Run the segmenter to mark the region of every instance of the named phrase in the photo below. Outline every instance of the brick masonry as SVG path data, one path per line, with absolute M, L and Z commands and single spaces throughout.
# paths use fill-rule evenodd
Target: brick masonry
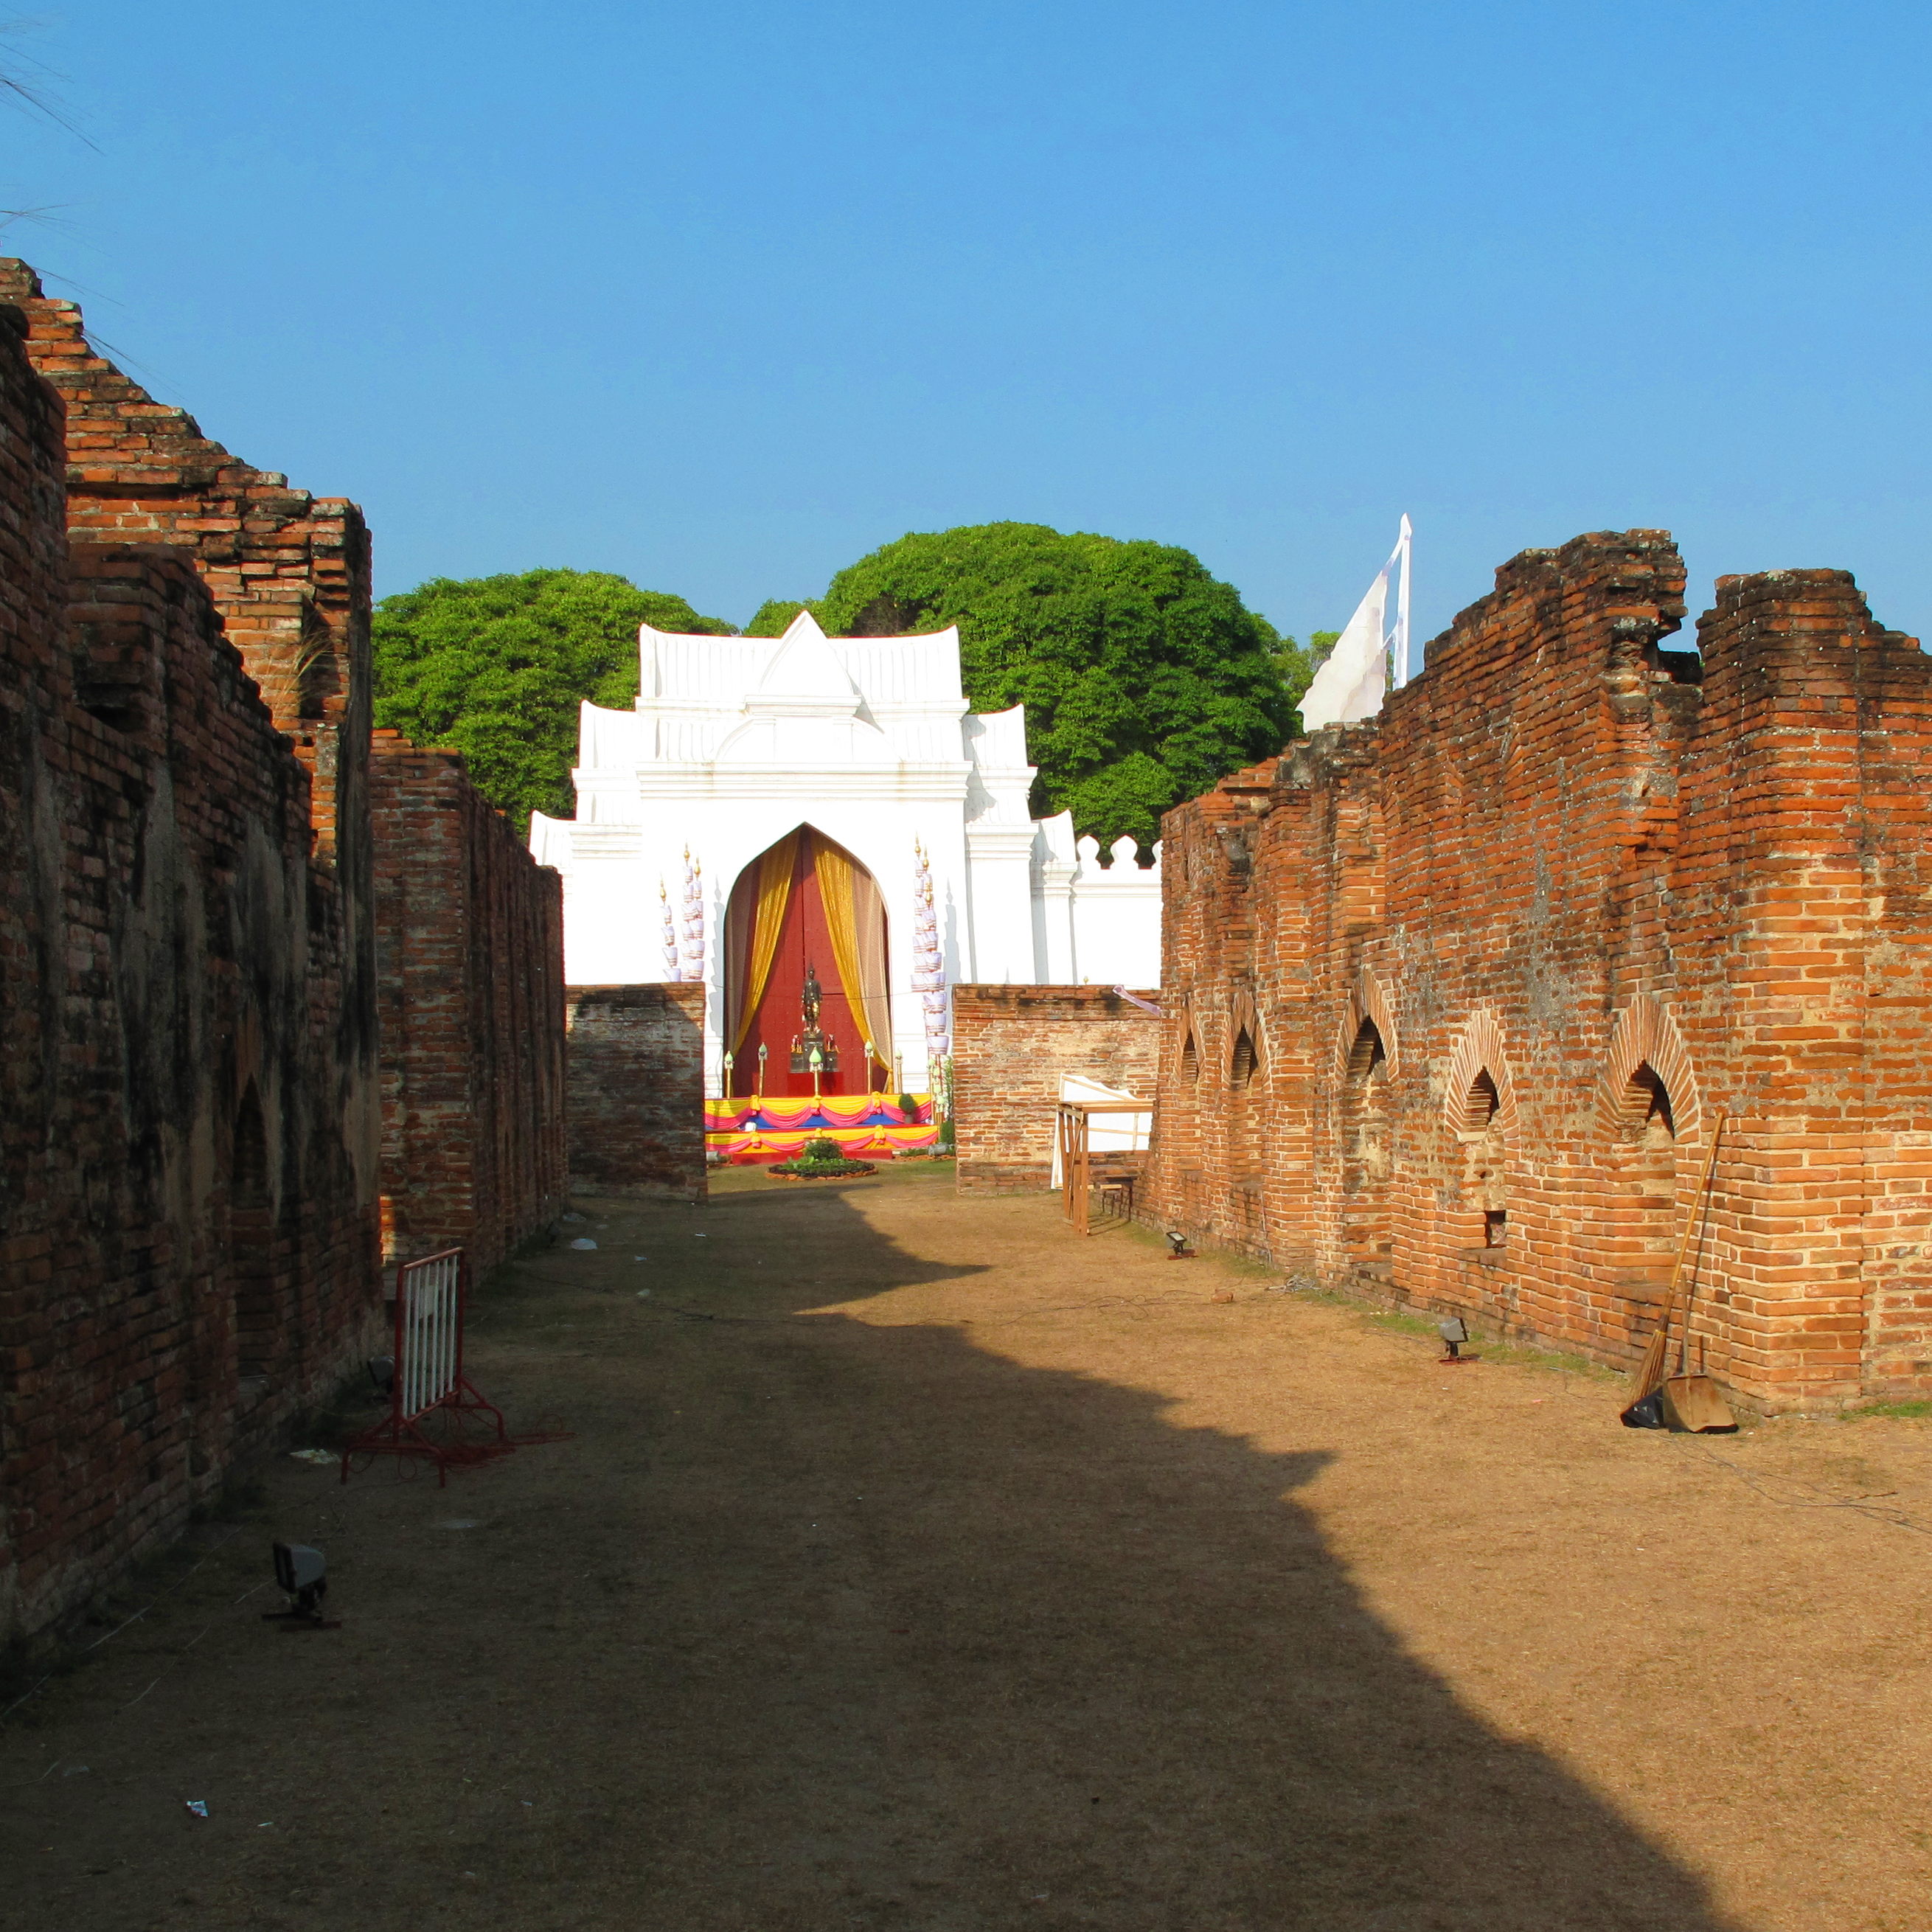
M 1057 1108 L 1063 1076 L 1078 1075 L 1138 1094 L 1154 1094 L 1161 1036 L 1160 1022 L 1106 987 L 966 984 L 952 988 L 953 1095 L 958 1187 L 962 1192 L 1045 1190 L 1051 1184 Z M 1148 992 L 1138 996 L 1153 1003 L 1158 995 Z
M 1932 933 L 1932 664 L 1913 640 L 1876 625 L 1848 574 L 1819 569 L 1722 579 L 1694 652 L 1661 647 L 1682 617 L 1683 566 L 1665 532 L 1632 530 L 1522 554 L 1427 652 L 1427 670 L 1366 724 L 1324 731 L 1168 815 L 1165 827 L 1165 1024 L 1146 1212 L 1285 1268 L 1624 1363 L 1653 1328 L 1677 1237 L 1697 1212 L 1696 1352 L 1747 1403 L 1772 1409 L 1932 1392 L 1932 1060 L 1928 974 Z M 1718 1115 L 1730 1116 L 1706 1212 L 1696 1187 Z
M 564 1127 L 564 1029 L 561 882 L 554 870 L 537 866 L 507 820 L 476 791 L 458 753 L 421 749 L 392 731 L 374 733 L 370 768 L 382 1044 L 383 1233 L 385 1260 L 407 1259 L 461 1244 L 480 1274 L 561 1214 L 567 1184 Z
M 8 853 L 0 911 L 0 1636 L 34 1630 L 83 1600 L 125 1562 L 174 1533 L 232 1461 L 327 1386 L 372 1331 L 377 1303 L 374 1167 L 343 1097 L 355 1092 L 366 1038 L 344 1023 L 338 883 L 311 857 L 310 774 L 262 700 L 190 556 L 172 545 L 67 539 L 62 399 L 32 368 L 19 310 L 0 307 L 0 848 Z
M 707 1194 L 704 1135 L 704 985 L 670 982 L 569 987 L 566 992 L 570 1186 L 587 1193 L 673 1196 L 700 1202 Z
M 316 498 L 237 459 L 94 353 L 74 304 L 49 300 L 24 264 L 0 260 L 0 830 L 9 858 L 0 910 L 0 1638 L 43 1628 L 176 1529 L 237 1459 L 263 1447 L 367 1345 L 380 1294 L 380 1201 L 399 1248 L 464 1238 L 484 1265 L 550 1217 L 563 1189 L 561 962 L 556 888 L 447 755 L 385 742 L 391 1058 L 380 1083 L 367 529 L 352 503 Z
M 74 541 L 170 546 L 191 560 L 272 716 L 310 774 L 314 872 L 311 929 L 339 958 L 339 970 L 315 988 L 342 1041 L 338 1113 L 373 1183 L 380 1131 L 368 765 L 372 700 L 370 540 L 361 510 L 346 500 L 319 498 L 235 457 L 182 410 L 160 404 L 93 348 L 77 304 L 46 296 L 34 270 L 18 259 L 0 257 L 0 298 L 26 316 L 29 359 L 65 404 L 67 516 Z

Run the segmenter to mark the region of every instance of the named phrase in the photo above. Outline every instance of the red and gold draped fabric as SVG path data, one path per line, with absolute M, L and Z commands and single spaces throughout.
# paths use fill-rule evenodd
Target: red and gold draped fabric
M 813 836 L 814 868 L 838 975 L 876 1060 L 890 1065 L 891 1039 L 884 952 L 884 916 L 882 900 L 873 876 L 841 848 Z
M 844 849 L 806 826 L 779 841 L 740 874 L 727 912 L 727 1039 L 735 1058 L 730 1091 L 741 1096 L 762 1091 L 774 1096 L 810 1096 L 813 1076 L 791 1070 L 792 1045 L 803 1027 L 802 994 L 808 969 L 814 973 L 822 992 L 819 1025 L 838 1050 L 838 1068 L 820 1073 L 818 1090 L 825 1094 L 866 1094 L 890 1083 L 890 1018 L 886 992 L 885 916 L 876 880 Z M 865 1048 L 868 1041 L 875 1050 L 869 1065 Z M 761 1074 L 758 1050 L 766 1050 Z
M 801 840 L 810 835 L 796 830 L 770 848 L 740 882 L 732 896 L 735 910 L 745 880 L 755 874 L 746 918 L 739 922 L 747 928 L 740 962 L 734 959 L 728 982 L 736 998 L 736 1012 L 728 1028 L 733 1053 L 740 1052 L 770 982 L 792 893 Z M 733 923 L 728 917 L 728 936 Z

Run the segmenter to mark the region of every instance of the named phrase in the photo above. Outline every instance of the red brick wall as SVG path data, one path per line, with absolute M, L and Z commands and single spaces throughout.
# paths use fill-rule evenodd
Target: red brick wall
M 92 347 L 78 304 L 47 297 L 27 263 L 0 256 L 0 301 L 16 305 L 27 320 L 29 359 L 65 403 L 68 520 L 76 541 L 171 546 L 192 561 L 263 700 L 310 774 L 314 849 L 322 864 L 311 892 L 311 930 L 339 958 L 339 970 L 314 990 L 343 1040 L 338 1112 L 373 1184 L 380 1134 L 368 772 L 370 705 L 370 539 L 360 509 L 346 500 L 318 498 L 233 456 L 182 410 L 159 404 Z
M 952 988 L 953 1097 L 958 1187 L 962 1192 L 1045 1190 L 1051 1184 L 1057 1106 L 1063 1076 L 1078 1075 L 1138 1094 L 1154 1092 L 1160 1040 L 1160 1022 L 1105 986 L 968 985 Z
M 310 861 L 310 777 L 261 700 L 189 557 L 164 545 L 66 542 L 62 402 L 34 373 L 15 328 L 0 326 L 0 847 L 9 856 L 0 879 L 0 1636 L 39 1628 L 178 1527 L 234 1459 L 326 1387 L 371 1334 L 378 1304 L 374 1172 L 343 1106 L 366 1042 L 344 1026 L 335 884 Z
M 476 792 L 458 754 L 421 749 L 391 731 L 374 734 L 370 790 L 376 860 L 376 910 L 382 1048 L 382 1204 L 386 1258 L 409 1258 L 461 1243 L 480 1273 L 561 1214 L 566 1190 L 561 884 L 556 872 L 537 866 L 506 820 Z
M 571 1186 L 586 1192 L 674 1196 L 700 1202 L 707 1195 L 704 1138 L 704 985 L 693 982 L 570 987 L 566 992 L 568 1163 Z
M 1661 532 L 1602 534 L 1518 557 L 1428 653 L 1428 670 L 1367 724 L 1328 731 L 1172 814 L 1164 830 L 1166 1025 L 1147 1211 L 1288 1267 L 1623 1361 L 1648 1334 L 1718 1114 L 1731 1114 L 1699 1258 L 1696 1330 L 1709 1366 L 1749 1402 L 1777 1407 L 1932 1388 L 1932 1266 L 1925 1258 L 1928 1154 L 1926 950 L 1932 916 L 1922 880 L 1932 763 L 1932 665 L 1912 643 L 1875 626 L 1848 575 L 1819 570 L 1724 580 L 1695 656 L 1658 648 L 1682 617 L 1682 565 Z
M 17 305 L 29 320 L 29 357 L 66 403 L 70 526 L 75 539 L 179 545 L 192 557 L 278 724 L 295 740 L 314 778 L 317 846 L 327 855 L 337 843 L 339 790 L 359 788 L 365 764 L 369 712 L 370 541 L 356 505 L 291 488 L 283 475 L 256 470 L 206 436 L 186 412 L 159 404 L 92 348 L 77 304 L 46 297 L 32 268 L 17 259 L 0 257 L 0 300 Z

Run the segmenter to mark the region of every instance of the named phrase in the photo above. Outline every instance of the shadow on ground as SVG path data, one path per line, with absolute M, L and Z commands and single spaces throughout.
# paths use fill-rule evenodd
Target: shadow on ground
M 1377 1622 L 1294 1497 L 1325 1454 L 1264 1454 L 1217 1432 L 1173 1426 L 1156 1397 L 1078 1375 L 1020 1368 L 975 1342 L 974 1325 L 1022 1302 L 1108 1293 L 1088 1246 L 1030 1270 L 1002 1252 L 1006 1205 L 930 1196 L 937 1233 L 914 1255 L 871 1225 L 878 1190 L 723 1192 L 706 1213 L 592 1203 L 597 1256 L 545 1255 L 484 1303 L 472 1358 L 486 1389 L 561 1415 L 578 1434 L 438 1496 L 424 1485 L 365 1485 L 340 1647 L 234 1640 L 242 1664 L 178 1674 L 128 1752 L 184 1752 L 214 1793 L 246 1750 L 253 1810 L 302 1834 L 299 1860 L 238 1828 L 224 1853 L 120 1808 L 124 1885 L 44 1888 L 19 1924 L 93 1925 L 759 1928 L 1359 1928 L 1718 1930 L 1700 1883 L 1545 1754 L 1489 1729 Z M 873 1321 L 814 1309 L 922 1284 L 945 1308 Z M 437 1540 L 424 1526 L 461 1508 L 478 1527 Z M 41 1810 L 74 1801 L 59 1782 L 35 1788 Z

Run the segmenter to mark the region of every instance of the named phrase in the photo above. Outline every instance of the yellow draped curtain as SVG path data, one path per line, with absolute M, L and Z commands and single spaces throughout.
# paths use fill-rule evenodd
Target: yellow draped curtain
M 746 972 L 731 1048 L 734 1055 L 745 1042 L 771 976 L 788 902 L 801 832 L 794 831 L 768 850 L 760 859 Z
M 885 968 L 882 913 L 876 883 L 848 854 L 821 837 L 812 837 L 814 862 L 838 976 L 872 1048 L 874 1059 L 890 1065 L 892 1040 Z

